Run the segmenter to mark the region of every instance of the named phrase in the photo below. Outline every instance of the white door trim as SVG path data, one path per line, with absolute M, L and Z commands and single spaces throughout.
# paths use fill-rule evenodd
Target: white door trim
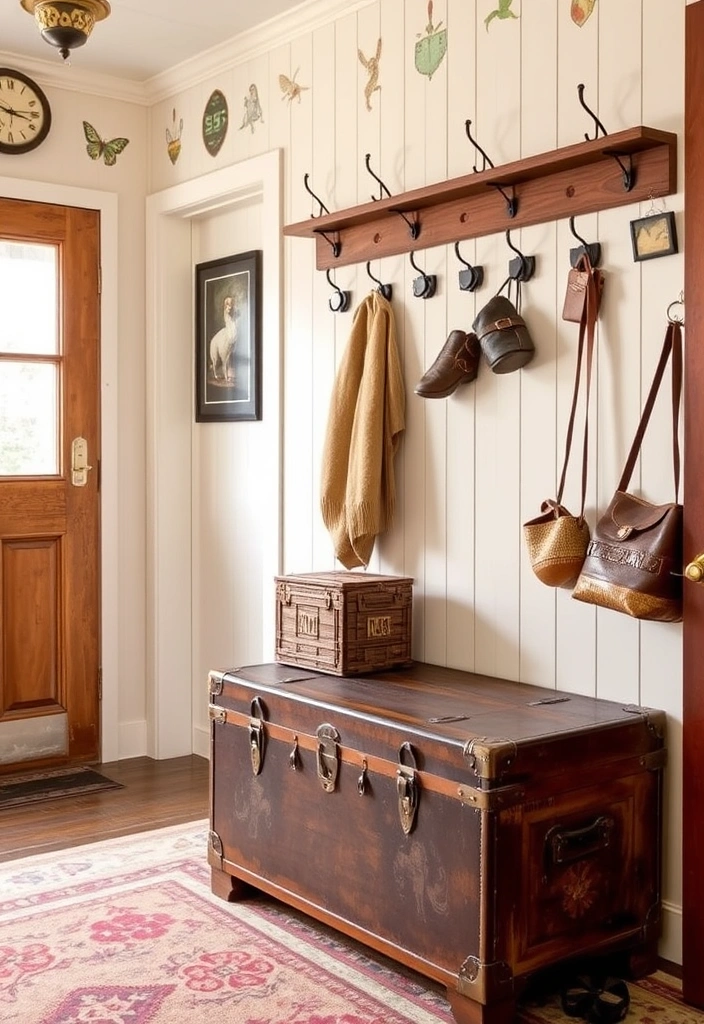
M 192 445 L 194 393 L 194 275 L 191 230 L 193 219 L 255 201 L 261 203 L 263 292 L 262 328 L 263 428 L 266 432 L 266 464 L 260 468 L 267 485 L 267 498 L 262 503 L 260 525 L 269 540 L 262 572 L 270 580 L 280 571 L 282 538 L 281 429 L 281 260 L 282 215 L 281 204 L 281 150 L 274 150 L 148 196 L 146 208 L 147 268 L 147 331 L 146 335 L 147 453 L 147 754 L 155 759 L 182 756 L 193 752 L 193 695 L 203 694 L 206 680 L 192 680 Z M 271 596 L 265 588 L 265 605 L 262 609 L 266 645 L 273 649 Z
M 45 182 L 0 177 L 0 197 L 97 210 L 100 214 L 100 255 L 102 268 L 100 373 L 101 399 L 101 657 L 102 671 L 101 738 L 101 761 L 108 762 L 118 760 L 118 701 L 119 679 L 118 606 L 119 561 L 117 508 L 118 380 L 118 200 L 117 194 Z

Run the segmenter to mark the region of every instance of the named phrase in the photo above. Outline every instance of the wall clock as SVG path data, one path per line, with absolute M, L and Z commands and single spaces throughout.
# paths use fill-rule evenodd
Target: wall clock
M 227 132 L 228 124 L 228 113 L 227 102 L 222 92 L 216 89 L 211 95 L 207 103 L 203 114 L 202 127 L 203 142 L 210 155 L 214 156 L 219 152 Z
M 31 79 L 17 70 L 0 67 L 0 153 L 11 154 L 20 154 L 25 153 L 39 146 L 48 135 L 51 125 L 51 110 L 48 99 L 40 87 Z

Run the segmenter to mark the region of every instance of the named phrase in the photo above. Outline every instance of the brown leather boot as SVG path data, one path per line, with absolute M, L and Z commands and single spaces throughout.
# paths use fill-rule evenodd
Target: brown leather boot
M 460 330 L 453 330 L 432 366 L 428 369 L 414 389 L 416 394 L 424 398 L 443 398 L 449 396 L 462 384 L 472 382 L 477 376 L 481 350 L 475 333 L 468 334 Z

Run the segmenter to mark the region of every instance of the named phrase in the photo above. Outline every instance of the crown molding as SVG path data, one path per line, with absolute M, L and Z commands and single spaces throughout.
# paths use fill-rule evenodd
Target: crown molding
M 53 88 L 105 97 L 146 106 L 151 102 L 144 84 L 146 83 L 83 70 L 73 66 L 68 66 L 51 61 L 34 58 L 6 51 L 0 51 L 0 65 L 17 68 L 34 79 L 44 88 Z
M 289 42 L 295 37 L 312 32 L 344 15 L 349 15 L 378 2 L 378 0 L 307 0 L 291 11 L 273 18 L 250 30 L 223 42 L 147 80 L 144 84 L 149 105 L 157 103 L 215 77 L 230 69 L 233 65 L 254 59 L 275 48 Z
M 41 86 L 89 94 L 136 104 L 147 107 L 196 86 L 225 72 L 233 66 L 253 59 L 302 35 L 312 32 L 342 16 L 349 15 L 374 4 L 379 0 L 305 0 L 301 4 L 289 11 L 225 41 L 149 79 L 140 81 L 88 71 L 45 60 L 0 50 L 0 65 L 17 68 L 35 79 Z

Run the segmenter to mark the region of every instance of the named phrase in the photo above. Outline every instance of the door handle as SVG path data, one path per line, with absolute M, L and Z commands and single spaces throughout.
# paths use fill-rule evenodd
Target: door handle
M 75 437 L 72 443 L 71 450 L 71 459 L 72 481 L 73 486 L 80 487 L 86 486 L 88 477 L 88 473 L 93 467 L 88 464 L 88 444 L 86 439 L 82 437 Z
M 689 580 L 695 583 L 699 583 L 704 581 L 704 553 L 695 556 L 697 557 L 686 566 L 684 575 Z

